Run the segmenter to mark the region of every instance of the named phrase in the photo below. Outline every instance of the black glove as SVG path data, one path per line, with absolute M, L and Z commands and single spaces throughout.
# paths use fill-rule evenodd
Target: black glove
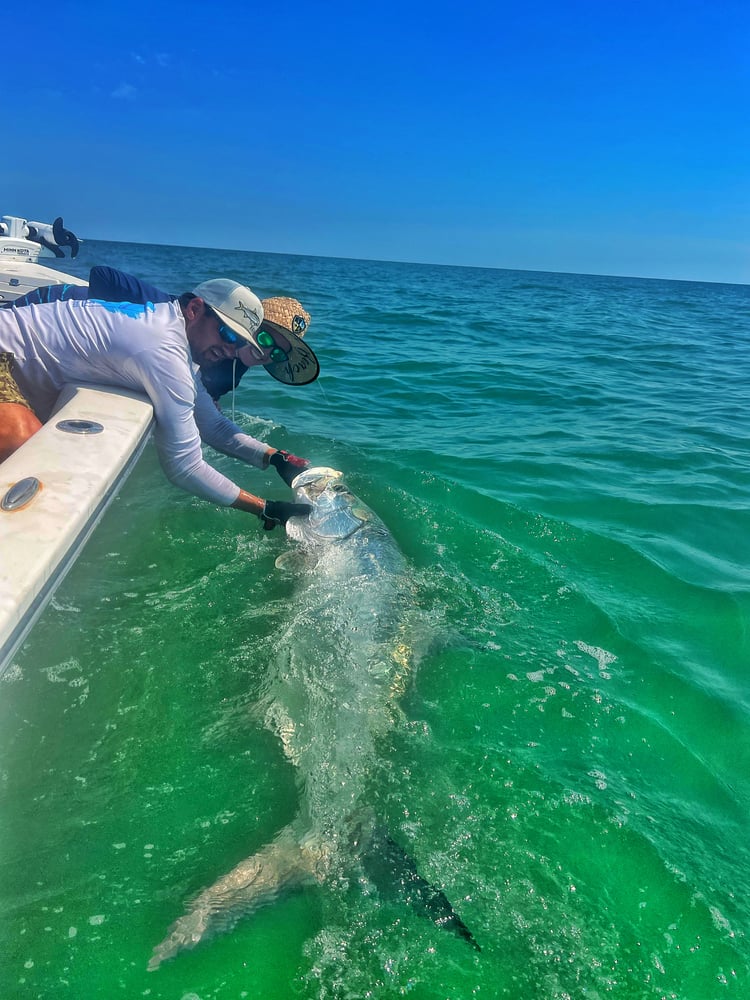
M 265 530 L 272 530 L 276 525 L 285 524 L 290 517 L 297 516 L 308 516 L 313 508 L 308 504 L 269 500 L 264 503 L 263 511 L 258 515 L 262 522 Z
M 306 459 L 294 455 L 282 450 L 278 450 L 271 455 L 268 463 L 274 466 L 285 483 L 290 486 L 294 478 L 300 473 L 310 466 L 310 462 Z

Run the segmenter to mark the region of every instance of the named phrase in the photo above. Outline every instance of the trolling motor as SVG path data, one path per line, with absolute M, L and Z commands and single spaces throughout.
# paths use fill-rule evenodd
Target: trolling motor
M 62 217 L 56 218 L 52 224 L 42 223 L 11 216 L 3 216 L 0 220 L 0 239 L 0 256 L 13 256 L 34 260 L 41 256 L 54 256 L 62 259 L 65 255 L 63 248 L 69 247 L 71 259 L 77 256 L 81 242 L 72 231 L 65 228 Z M 36 244 L 41 249 L 37 250 L 29 245 Z

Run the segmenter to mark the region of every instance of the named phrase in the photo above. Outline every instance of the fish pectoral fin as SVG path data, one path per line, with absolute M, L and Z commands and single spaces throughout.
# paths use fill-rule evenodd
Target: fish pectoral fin
M 304 553 L 298 549 L 291 549 L 285 551 L 278 556 L 275 561 L 275 567 L 280 570 L 294 574 L 299 572 L 304 568 L 305 558 Z
M 430 883 L 419 874 L 415 860 L 390 835 L 383 827 L 377 827 L 367 850 L 362 853 L 362 862 L 366 872 L 378 889 L 385 894 L 396 895 L 417 911 L 431 919 L 436 926 L 450 931 L 468 943 L 477 951 L 481 951 L 480 946 L 443 891 Z

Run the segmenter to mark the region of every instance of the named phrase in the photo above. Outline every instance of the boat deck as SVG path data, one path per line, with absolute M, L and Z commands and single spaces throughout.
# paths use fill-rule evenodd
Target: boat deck
M 87 285 L 86 281 L 76 276 L 65 273 L 25 259 L 13 259 L 5 255 L 0 255 L 0 302 L 11 302 L 41 286 L 63 284 L 82 286 Z

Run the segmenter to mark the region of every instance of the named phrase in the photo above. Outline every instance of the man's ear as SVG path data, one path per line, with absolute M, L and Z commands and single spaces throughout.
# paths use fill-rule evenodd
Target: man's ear
M 199 297 L 194 297 L 184 306 L 183 311 L 186 320 L 194 321 L 205 314 L 205 305 L 204 300 Z

